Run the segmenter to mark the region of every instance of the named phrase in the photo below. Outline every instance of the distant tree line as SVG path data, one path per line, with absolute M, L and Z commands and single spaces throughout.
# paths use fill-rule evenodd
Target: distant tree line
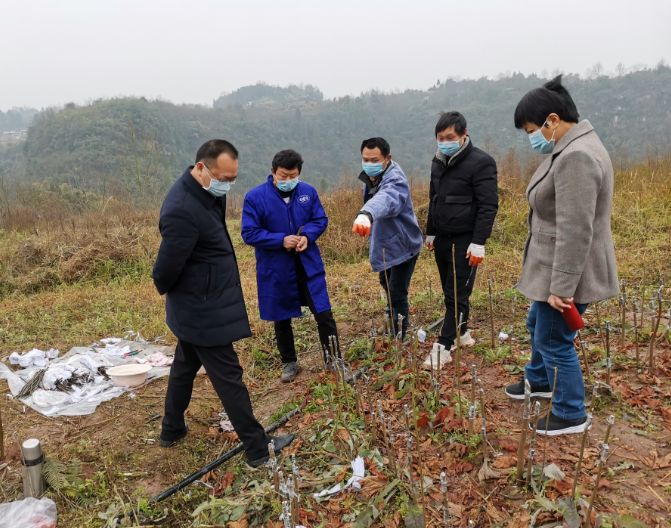
M 410 174 L 427 175 L 435 147 L 433 128 L 441 111 L 459 110 L 466 116 L 472 141 L 500 159 L 513 149 L 521 156 L 531 156 L 525 135 L 513 127 L 513 111 L 522 94 L 542 84 L 545 80 L 533 75 L 513 74 L 502 79 L 443 80 L 427 90 L 409 90 L 397 93 L 368 92 L 359 96 L 327 99 L 313 86 L 279 88 L 262 84 L 242 88 L 215 100 L 212 108 L 133 98 L 99 100 L 85 106 L 70 104 L 64 108 L 45 110 L 34 116 L 24 144 L 0 147 L 0 178 L 57 185 L 65 182 L 74 188 L 106 194 L 126 195 L 138 203 L 156 201 L 192 160 L 197 147 L 207 138 L 220 137 L 231 140 L 240 150 L 240 173 L 235 192 L 241 192 L 266 178 L 274 152 L 291 147 L 304 154 L 303 178 L 326 190 L 345 177 L 352 180 L 359 171 L 359 148 L 362 138 L 381 135 L 390 140 L 393 156 Z M 613 77 L 598 75 L 585 79 L 570 74 L 563 79 L 574 98 L 582 116 L 594 124 L 614 159 L 634 161 L 671 150 L 671 68 L 661 64 L 655 68 Z

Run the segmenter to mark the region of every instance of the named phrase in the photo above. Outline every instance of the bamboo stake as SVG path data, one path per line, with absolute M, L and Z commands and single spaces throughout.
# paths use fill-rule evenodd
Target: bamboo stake
M 521 415 L 521 421 L 520 426 L 521 430 L 517 454 L 517 462 L 516 479 L 519 486 L 524 480 L 524 452 L 526 441 L 527 432 L 529 427 L 530 399 L 531 389 L 529 381 L 525 377 L 524 381 L 525 389 L 525 395 L 523 407 Z
M 269 464 L 273 479 L 274 490 L 278 493 L 280 493 L 280 482 L 278 470 L 278 462 L 275 454 L 274 441 L 275 440 L 271 440 L 268 444 Z
M 621 329 L 620 344 L 621 348 L 624 348 L 626 343 L 626 326 L 625 328 L 626 320 L 626 308 L 627 302 L 626 283 L 624 279 L 621 282 L 621 294 L 620 298 L 621 312 Z
M 455 359 L 455 383 L 457 390 L 458 403 L 457 406 L 459 419 L 462 420 L 463 418 L 463 413 L 461 397 L 461 379 L 460 381 L 461 373 L 461 325 L 463 321 L 463 315 L 461 312 L 459 315 L 459 323 L 457 327 L 457 338 L 456 336 L 457 345 Z
M 455 320 L 456 347 L 455 370 L 455 383 L 457 390 L 459 400 L 458 403 L 458 415 L 461 421 L 462 417 L 462 412 L 460 396 L 460 369 L 461 347 L 461 329 L 462 317 L 460 317 L 458 310 L 458 301 L 457 303 L 458 294 L 456 270 L 455 244 L 452 244 L 452 257 L 453 279 L 454 316 Z
M 638 300 L 633 300 L 632 304 L 633 312 L 633 320 L 634 340 L 636 361 L 636 365 L 637 371 L 640 367 L 640 357 L 639 336 L 639 332 L 637 318 L 638 304 Z
M 558 374 L 558 367 L 554 366 L 554 376 L 552 391 L 547 414 L 545 420 L 545 440 L 543 443 L 543 455 L 541 467 L 541 473 L 539 478 L 542 479 L 543 472 L 545 467 L 546 459 L 547 448 L 548 438 L 549 422 L 550 416 L 552 412 L 552 408 L 556 391 L 557 382 Z
M 591 526 L 591 513 L 597 497 L 601 477 L 606 464 L 609 453 L 609 447 L 608 443 L 614 421 L 614 416 L 610 415 L 607 420 L 607 427 L 604 439 L 601 448 L 601 452 L 594 489 L 591 496 L 587 514 L 587 520 L 588 526 Z
M 494 307 L 493 302 L 492 283 L 491 276 L 488 280 L 488 287 L 489 305 L 490 327 L 490 339 L 491 349 L 495 351 L 496 345 L 496 341 L 494 319 Z
M 537 433 L 537 422 L 539 418 L 541 406 L 540 402 L 536 401 L 533 408 L 533 412 L 531 416 L 532 427 L 532 431 L 529 444 L 529 449 L 527 455 L 527 457 L 526 488 L 530 486 L 533 468 L 533 463 L 535 459 L 536 447 L 535 449 Z
M 4 446 L 4 428 L 2 418 L 2 403 L 0 400 L 0 460 L 4 460 L 5 455 Z
M 473 435 L 475 431 L 474 430 L 474 425 L 476 414 L 476 392 L 477 372 L 477 368 L 475 364 L 471 364 L 471 394 L 468 417 L 469 425 L 469 435 Z
M 584 342 L 581 331 L 577 331 L 577 335 L 580 349 L 583 357 L 583 361 L 585 369 L 585 373 L 589 384 L 592 384 L 591 371 L 590 373 L 589 361 L 587 355 L 586 346 L 585 348 Z
M 612 361 L 610 347 L 610 325 L 608 321 L 606 321 L 605 326 L 605 331 L 606 353 L 606 383 L 610 388 L 610 377 L 612 365 Z
M 656 341 L 662 315 L 662 295 L 663 283 L 660 283 L 660 286 L 656 294 L 656 304 L 657 306 L 656 317 L 654 317 L 654 321 L 650 339 L 648 355 L 649 355 L 649 375 L 653 377 L 655 372 L 654 355 L 655 341 Z
M 579 478 L 581 470 L 584 453 L 587 441 L 589 434 L 589 430 L 591 426 L 592 418 L 591 414 L 587 414 L 587 419 L 586 428 L 582 437 L 580 451 L 576 468 L 576 472 L 573 485 L 571 498 L 575 499 L 576 491 Z
M 443 518 L 443 523 L 446 527 L 450 520 L 449 506 L 449 502 L 447 493 L 448 489 L 446 473 L 444 471 L 440 473 L 440 489 L 442 496 L 443 502 L 442 506 Z

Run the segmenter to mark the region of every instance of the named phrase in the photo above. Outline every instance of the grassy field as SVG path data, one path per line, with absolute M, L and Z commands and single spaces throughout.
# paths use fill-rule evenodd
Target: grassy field
M 299 355 L 308 368 L 290 387 L 278 385 L 280 365 L 269 324 L 258 320 L 253 251 L 241 243 L 236 204 L 229 210 L 229 227 L 235 243 L 254 337 L 237 344 L 257 414 L 266 421 L 291 405 L 303 402 L 303 412 L 287 426 L 300 434 L 294 451 L 305 474 L 300 516 L 306 526 L 416 526 L 418 510 L 428 526 L 440 526 L 442 517 L 437 479 L 441 470 L 447 471 L 453 525 L 459 526 L 528 526 L 532 515 L 537 526 L 562 517 L 560 498 L 568 496 L 562 482 L 548 481 L 534 492 L 511 498 L 504 490 L 511 480 L 505 461 L 514 456 L 504 440 L 517 437 L 516 414 L 498 389 L 518 375 L 528 349 L 523 324 L 527 303 L 514 292 L 526 232 L 525 171 L 512 160 L 501 162 L 501 208 L 472 299 L 477 347 L 465 353 L 462 372 L 445 368 L 436 397 L 427 399 L 434 388 L 427 374 L 414 371 L 415 360 L 425 352 L 411 347 L 400 350 L 384 339 L 369 337 L 369 329 L 381 321 L 384 305 L 376 279 L 367 262 L 364 243 L 349 232 L 361 198 L 358 183 L 322 197 L 331 223 L 320 244 L 327 263 L 327 278 L 342 341 L 354 366 L 369 368 L 370 380 L 358 388 L 369 403 L 380 399 L 398 432 L 399 454 L 403 452 L 403 404 L 411 406 L 413 436 L 421 447 L 406 473 L 392 469 L 388 442 L 372 433 L 370 410 L 359 409 L 354 393 L 336 393 L 335 380 L 319 372 L 317 336 L 312 319 L 305 317 L 296 326 Z M 166 380 L 155 381 L 132 397 L 126 395 L 102 405 L 93 416 L 47 419 L 12 400 L 1 400 L 7 456 L 0 464 L 0 501 L 13 500 L 21 495 L 18 443 L 31 434 L 43 439 L 47 455 L 72 468 L 73 479 L 48 492 L 58 503 L 61 526 L 103 526 L 121 510 L 130 510 L 133 525 L 196 526 L 278 526 L 279 498 L 268 487 L 265 474 L 250 476 L 236 460 L 209 476 L 204 485 L 194 486 L 162 504 L 149 506 L 146 499 L 212 459 L 233 442 L 231 436 L 216 431 L 216 414 L 221 408 L 208 380 L 200 377 L 189 412 L 192 434 L 168 456 L 156 446 Z M 0 234 L 0 359 L 15 351 L 56 346 L 62 351 L 109 336 L 138 331 L 145 339 L 175 343 L 165 326 L 163 300 L 155 291 L 149 275 L 158 246 L 157 210 L 140 211 L 111 199 L 74 214 L 63 201 L 44 199 L 33 205 L 25 198 L 3 209 Z M 668 319 L 663 318 L 656 343 L 658 371 L 651 375 L 633 359 L 631 312 L 635 300 L 645 313 L 638 337 L 645 358 L 654 315 L 650 301 L 661 280 L 671 280 L 671 158 L 618 169 L 613 223 L 619 270 L 628 292 L 625 344 L 613 337 L 615 363 L 612 394 L 594 403 L 595 424 L 580 491 L 588 499 L 605 415 L 616 414 L 615 450 L 597 510 L 604 515 L 604 526 L 668 526 L 671 491 L 669 447 L 671 440 Z M 442 409 L 453 412 L 470 401 L 467 394 L 456 393 L 456 379 L 469 384 L 469 364 L 475 363 L 488 390 L 486 410 L 491 436 L 490 461 L 503 473 L 482 485 L 476 475 L 484 460 L 482 436 L 466 432 L 463 420 L 448 427 Z M 422 252 L 411 286 L 411 321 L 415 329 L 437 320 L 443 311 L 440 285 L 432 254 Z M 615 299 L 589 310 L 588 357 L 595 380 L 605 376 L 602 322 L 619 325 L 619 305 Z M 342 480 L 355 453 L 364 453 L 373 472 L 360 492 L 320 503 L 306 495 Z M 547 458 L 564 469 L 571 480 L 578 439 L 572 438 L 547 445 Z M 492 280 L 494 328 L 507 330 L 514 338 L 511 344 L 490 347 L 488 280 Z M 427 183 L 417 177 L 412 184 L 414 204 L 422 223 L 426 213 Z M 665 315 L 671 296 L 668 286 L 662 290 Z M 421 493 L 416 486 L 423 476 L 427 482 Z M 434 427 L 419 426 L 425 416 Z

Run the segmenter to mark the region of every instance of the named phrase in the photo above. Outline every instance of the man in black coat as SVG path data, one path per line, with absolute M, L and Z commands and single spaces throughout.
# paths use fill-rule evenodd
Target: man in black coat
M 457 321 L 461 320 L 459 327 L 460 342 L 461 346 L 472 346 L 475 342 L 468 331 L 469 308 L 469 298 L 472 292 L 477 267 L 484 259 L 486 241 L 491 234 L 498 207 L 497 169 L 494 158 L 473 145 L 467 131 L 467 124 L 464 116 L 455 111 L 442 114 L 435 128 L 438 149 L 431 165 L 430 202 L 426 233 L 426 247 L 434 251 L 443 289 L 446 311 L 440 335 L 424 365 L 443 365 L 451 361 L 451 352 L 457 337 Z M 456 273 L 456 285 L 457 311 L 455 319 L 454 269 Z M 452 255 L 454 245 L 454 263 Z
M 178 340 L 168 383 L 160 443 L 161 447 L 169 447 L 188 433 L 183 414 L 190 403 L 194 379 L 200 367 L 204 367 L 245 450 L 249 464 L 256 467 L 268 460 L 268 444 L 271 440 L 254 416 L 248 391 L 242 379 L 242 369 L 232 343 L 251 335 L 234 249 L 225 223 L 226 193 L 235 181 L 238 170 L 238 152 L 232 144 L 223 140 L 209 140 L 197 152 L 195 165 L 189 167 L 168 192 L 161 209 L 159 226 L 162 240 L 153 271 L 153 279 L 159 294 L 166 294 L 167 324 Z M 293 434 L 273 438 L 277 453 L 292 442 Z

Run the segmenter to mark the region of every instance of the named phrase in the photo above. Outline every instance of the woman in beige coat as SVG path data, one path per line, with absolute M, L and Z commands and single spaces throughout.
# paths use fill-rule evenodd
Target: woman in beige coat
M 580 121 L 577 109 L 569 93 L 561 84 L 560 76 L 541 87 L 530 91 L 521 99 L 515 111 L 515 127 L 527 132 L 533 150 L 547 155 L 531 179 L 526 192 L 530 208 L 528 219 L 529 235 L 525 246 L 522 273 L 517 288 L 532 301 L 527 323 L 531 338 L 532 356 L 525 370 L 525 377 L 530 383 L 533 397 L 550 398 L 557 367 L 557 383 L 551 411 L 535 425 L 538 434 L 558 435 L 583 432 L 587 425 L 582 372 L 574 346 L 575 332 L 568 327 L 561 314 L 574 303 L 581 314 L 588 304 L 613 297 L 619 293 L 614 248 L 610 224 L 613 190 L 613 171 L 610 157 L 589 121 Z M 506 387 L 506 394 L 513 399 L 524 399 L 524 380 Z

